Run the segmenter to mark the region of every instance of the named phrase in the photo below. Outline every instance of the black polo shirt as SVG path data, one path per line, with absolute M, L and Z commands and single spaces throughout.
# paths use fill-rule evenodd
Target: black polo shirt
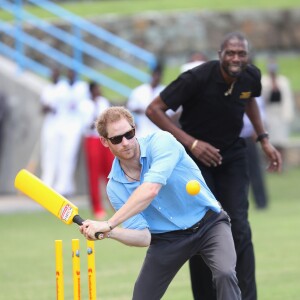
M 221 74 L 220 65 L 220 61 L 209 61 L 182 74 L 162 91 L 160 96 L 167 106 L 175 111 L 182 105 L 183 110 L 179 121 L 183 130 L 195 138 L 205 141 L 220 149 L 225 149 L 237 140 L 243 125 L 243 116 L 246 104 L 250 98 L 259 96 L 261 92 L 261 74 L 259 69 L 252 65 L 248 65 L 246 69 L 234 84 L 231 95 L 226 95 L 226 91 L 231 87 L 224 80 Z

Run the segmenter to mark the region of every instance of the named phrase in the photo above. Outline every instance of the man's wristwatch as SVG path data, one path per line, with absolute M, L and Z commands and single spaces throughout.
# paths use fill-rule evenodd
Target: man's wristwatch
M 259 142 L 266 138 L 268 139 L 269 137 L 269 135 L 266 131 L 265 133 L 262 133 L 257 136 L 256 141 L 257 142 Z

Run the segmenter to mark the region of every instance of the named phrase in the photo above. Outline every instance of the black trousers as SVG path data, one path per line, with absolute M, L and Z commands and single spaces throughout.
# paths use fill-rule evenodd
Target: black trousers
M 206 167 L 193 157 L 200 168 L 207 184 L 217 199 L 231 218 L 232 231 L 237 257 L 237 264 L 236 269 L 243 300 L 256 300 L 257 296 L 255 276 L 255 262 L 250 225 L 248 221 L 248 201 L 249 179 L 247 166 L 245 141 L 240 139 L 222 154 L 223 158 L 222 166 L 214 167 Z M 190 271 L 193 295 L 195 300 L 215 300 L 216 296 L 212 281 L 212 276 L 211 272 L 201 257 L 195 256 L 190 259 Z
M 161 299 L 175 275 L 184 264 L 194 255 L 201 255 L 213 275 L 213 282 L 217 292 L 217 300 L 241 300 L 241 293 L 238 285 L 235 268 L 236 262 L 236 255 L 228 215 L 222 210 L 220 214 L 214 213 L 200 223 L 197 230 L 193 231 L 188 231 L 184 230 L 152 235 L 151 244 L 148 250 L 141 270 L 135 285 L 132 300 L 157 300 Z

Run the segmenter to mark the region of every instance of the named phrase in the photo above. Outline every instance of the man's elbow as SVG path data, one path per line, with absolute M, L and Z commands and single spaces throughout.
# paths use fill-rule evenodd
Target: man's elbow
M 151 242 L 151 234 L 149 230 L 146 230 L 145 233 L 144 237 L 141 242 L 141 247 L 149 247 Z
M 151 201 L 158 195 L 160 190 L 162 186 L 160 183 L 144 182 L 143 185 L 143 192 L 147 199 L 148 199 L 147 202 L 150 198 Z
M 144 240 L 140 241 L 138 245 L 135 245 L 135 246 L 143 248 L 145 247 L 149 247 L 151 242 L 151 238 L 145 238 Z
M 127 243 L 124 243 L 130 246 L 139 247 L 149 247 L 151 243 L 151 234 L 149 230 L 150 229 L 144 229 L 140 231 L 138 230 L 135 231 L 139 233 L 138 234 L 134 240 Z
M 143 248 L 148 247 L 150 246 L 151 238 L 149 241 L 145 241 L 144 245 L 143 243 L 141 247 L 145 247 Z

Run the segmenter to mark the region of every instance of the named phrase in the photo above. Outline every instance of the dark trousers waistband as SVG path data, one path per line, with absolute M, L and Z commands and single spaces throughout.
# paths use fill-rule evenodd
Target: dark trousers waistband
M 182 233 L 186 232 L 193 233 L 197 232 L 202 225 L 212 216 L 216 214 L 218 214 L 217 213 L 209 209 L 201 220 L 196 223 L 190 227 L 186 229 L 172 231 L 168 233 Z
M 211 216 L 216 214 L 217 213 L 209 209 L 201 220 L 196 223 L 189 228 L 182 231 L 191 232 L 197 232 L 198 230 L 205 221 L 209 219 Z

